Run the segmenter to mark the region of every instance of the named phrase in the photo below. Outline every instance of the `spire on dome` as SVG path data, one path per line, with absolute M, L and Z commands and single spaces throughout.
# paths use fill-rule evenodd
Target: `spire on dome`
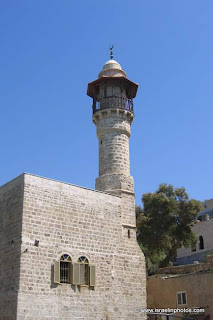
M 111 47 L 109 47 L 110 51 L 110 58 L 112 61 L 113 57 L 113 51 L 114 45 L 111 45 Z
M 118 62 L 113 59 L 113 51 L 114 45 L 112 45 L 109 47 L 110 51 L 110 60 L 105 63 L 103 67 L 103 69 L 99 74 L 99 78 L 103 77 L 126 77 L 126 73 L 123 71 L 121 66 Z

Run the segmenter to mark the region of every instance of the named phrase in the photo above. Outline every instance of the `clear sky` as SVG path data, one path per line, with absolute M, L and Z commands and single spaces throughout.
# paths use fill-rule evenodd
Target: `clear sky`
M 130 141 L 130 152 L 131 172 L 135 180 L 136 203 L 140 205 L 142 193 L 154 192 L 160 183 L 171 183 L 176 187 L 185 186 L 191 198 L 201 200 L 213 198 L 213 150 L 212 146 L 213 136 L 213 21 L 212 17 L 213 7 L 213 0 L 131 0 L 104 1 L 96 0 L 83 1 L 61 0 L 1 0 L 0 6 L 0 186 L 24 172 L 30 173 L 94 189 L 95 179 L 98 175 L 98 146 L 95 127 L 92 121 L 92 100 L 86 95 L 87 83 L 96 79 L 104 64 L 109 58 L 109 44 L 115 44 L 114 57 L 126 72 L 129 79 L 139 84 L 138 96 L 135 100 L 135 119 L 132 126 L 132 135 Z

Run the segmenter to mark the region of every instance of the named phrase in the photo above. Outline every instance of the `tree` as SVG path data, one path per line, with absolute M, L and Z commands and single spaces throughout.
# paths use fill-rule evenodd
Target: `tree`
M 197 241 L 197 239 L 191 228 L 196 222 L 197 213 L 202 210 L 201 202 L 194 200 L 189 200 L 189 197 L 184 188 L 175 188 L 171 185 L 161 184 L 155 193 L 148 193 L 142 195 L 143 209 L 140 207 L 136 207 L 137 227 L 138 231 L 137 236 L 139 244 L 145 255 L 147 263 L 148 272 L 151 273 L 159 267 L 163 267 L 167 266 L 176 258 L 177 250 L 183 246 L 188 247 L 195 245 Z

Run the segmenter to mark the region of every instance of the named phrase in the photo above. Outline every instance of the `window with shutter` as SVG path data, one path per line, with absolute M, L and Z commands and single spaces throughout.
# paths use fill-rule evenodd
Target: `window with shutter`
M 82 256 L 79 258 L 77 263 L 72 263 L 71 257 L 67 254 L 63 254 L 60 259 L 59 261 L 54 261 L 54 282 L 60 284 L 70 284 L 86 286 L 95 286 L 96 279 L 95 274 L 95 266 L 91 265 L 90 267 L 88 259 L 84 256 Z
M 72 282 L 72 261 L 70 256 L 66 254 L 63 254 L 60 259 L 59 261 L 54 261 L 54 283 L 67 284 L 71 284 Z

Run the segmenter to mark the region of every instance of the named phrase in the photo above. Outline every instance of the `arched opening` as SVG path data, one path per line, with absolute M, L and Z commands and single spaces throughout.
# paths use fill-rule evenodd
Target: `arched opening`
M 71 275 L 71 261 L 72 263 L 71 257 L 67 254 L 63 254 L 60 259 L 60 283 L 70 283 Z
M 78 260 L 78 262 L 82 264 L 82 267 L 80 269 L 81 277 L 83 280 L 83 285 L 89 285 L 89 263 L 88 259 L 84 256 L 81 256 Z
M 202 236 L 199 236 L 199 248 L 200 250 L 204 249 L 204 241 Z

